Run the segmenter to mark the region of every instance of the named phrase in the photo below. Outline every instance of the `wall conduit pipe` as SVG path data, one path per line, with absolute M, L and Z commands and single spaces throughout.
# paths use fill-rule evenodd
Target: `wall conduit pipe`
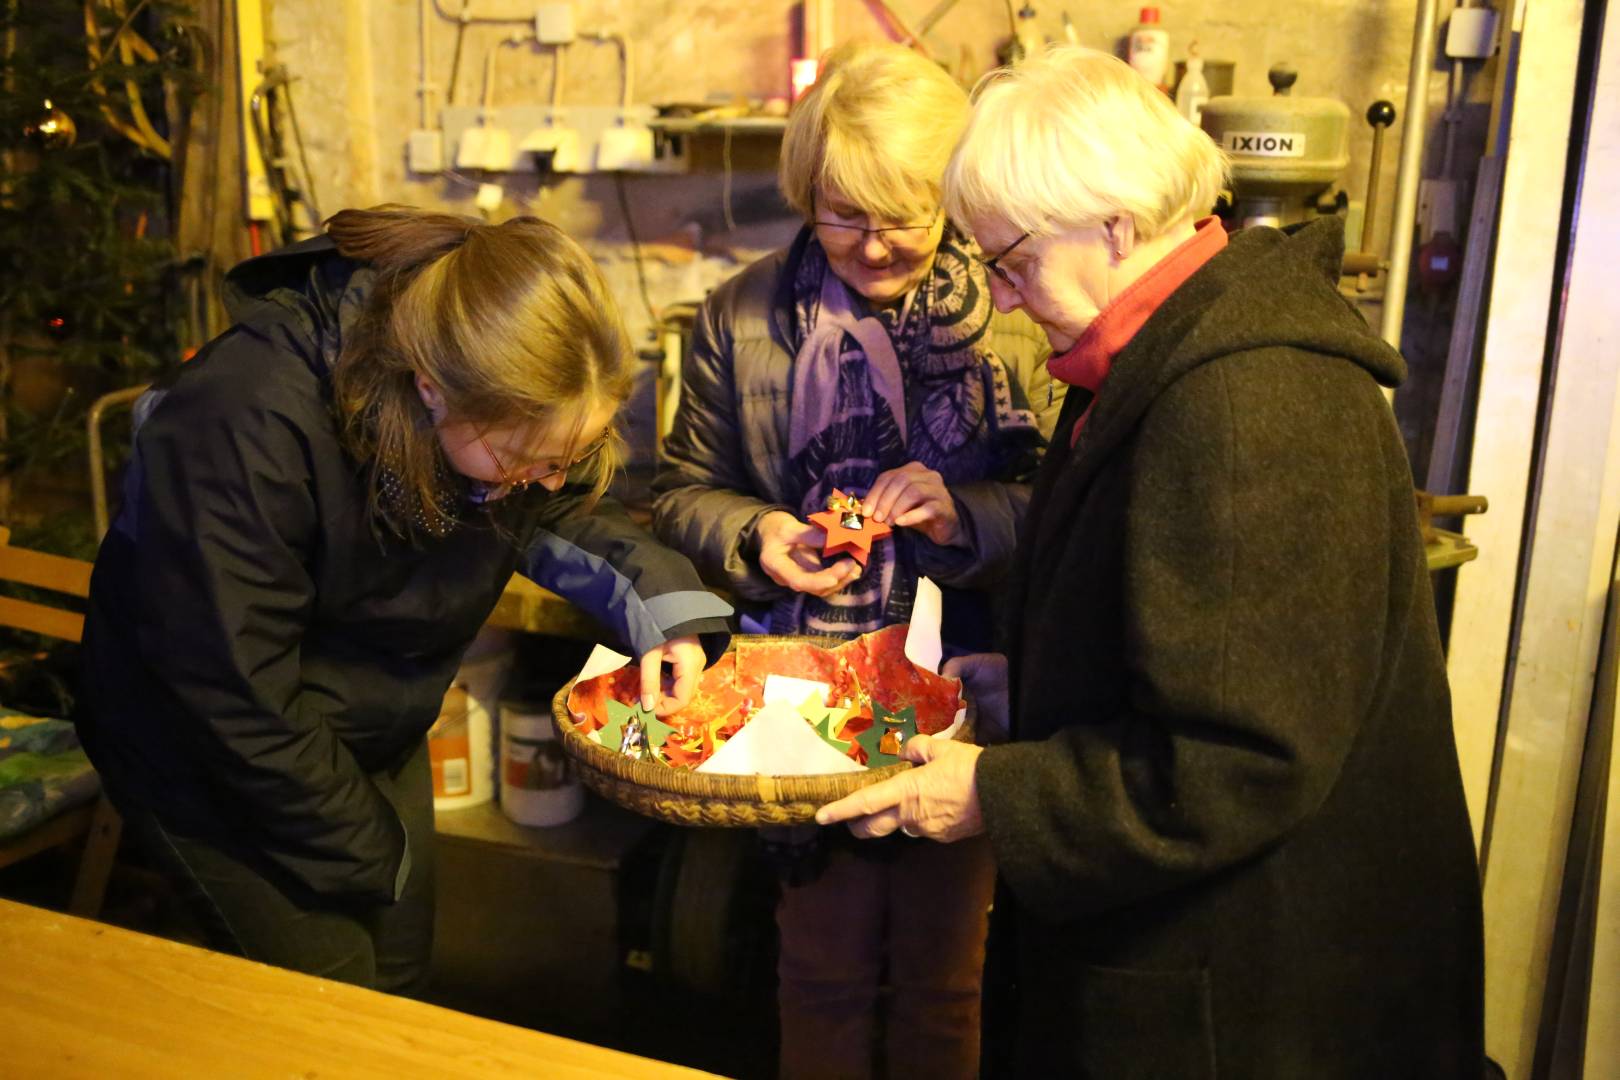
M 1413 236 L 1422 170 L 1427 118 L 1428 83 L 1435 57 L 1438 0 L 1418 0 L 1395 196 L 1395 205 L 1389 239 L 1390 261 L 1385 285 L 1380 334 L 1392 347 L 1399 348 L 1413 247 Z

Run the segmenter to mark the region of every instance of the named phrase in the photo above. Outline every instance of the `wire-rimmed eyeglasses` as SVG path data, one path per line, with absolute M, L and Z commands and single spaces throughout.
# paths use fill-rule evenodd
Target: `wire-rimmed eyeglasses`
M 566 478 L 570 471 L 597 455 L 604 449 L 607 441 L 605 437 L 597 440 L 571 462 L 562 466 L 554 466 L 539 475 L 521 479 L 511 473 L 481 433 L 477 439 L 500 475 L 502 484 L 514 493 L 522 491 L 532 485 L 542 484 L 558 476 Z
M 916 251 L 929 247 L 933 230 L 943 213 L 943 208 L 938 208 L 927 223 L 872 227 L 868 225 L 814 218 L 813 225 L 822 229 L 830 230 L 830 237 L 836 237 L 838 245 L 864 243 L 868 235 L 875 236 L 891 249 Z

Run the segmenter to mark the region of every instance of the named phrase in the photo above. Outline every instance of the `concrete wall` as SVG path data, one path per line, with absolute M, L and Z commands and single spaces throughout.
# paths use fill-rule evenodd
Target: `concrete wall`
M 426 176 L 407 172 L 404 149 L 408 132 L 419 125 L 419 4 L 414 0 L 266 0 L 270 42 L 278 58 L 301 78 L 294 92 L 323 211 L 390 200 L 473 212 L 474 179 L 453 174 Z M 1287 61 L 1301 71 L 1295 94 L 1338 96 L 1352 109 L 1351 164 L 1341 182 L 1354 200 L 1364 196 L 1370 131 L 1361 118 L 1371 100 L 1387 97 L 1403 111 L 1415 0 L 1165 0 L 1159 4 L 1176 59 L 1196 37 L 1205 58 L 1234 60 L 1237 94 L 1269 93 L 1265 72 L 1274 62 Z M 624 30 L 636 44 L 635 100 L 639 103 L 781 97 L 788 93 L 788 61 L 799 36 L 799 6 L 786 0 L 579 0 L 574 4 L 576 28 Z M 796 224 L 782 216 L 772 180 L 775 141 L 739 140 L 734 147 L 730 228 L 722 204 L 723 175 L 717 166 L 681 177 L 634 176 L 623 181 L 640 239 L 651 244 L 646 267 L 651 303 L 696 299 L 752 256 L 786 242 Z M 638 339 L 647 325 L 614 180 L 604 175 L 541 181 L 532 173 L 505 179 L 506 199 L 496 216 L 535 212 L 563 225 L 599 257 Z M 1008 37 L 1008 7 L 993 0 L 963 0 L 924 38 L 932 53 L 968 84 L 995 63 L 995 48 Z M 564 104 L 612 104 L 620 91 L 616 49 L 581 42 L 569 53 Z M 552 73 L 550 53 L 526 46 L 501 49 L 496 92 L 502 103 L 548 102 Z M 1137 19 L 1136 6 L 1071 8 L 1081 43 L 1118 52 Z M 456 24 L 435 11 L 459 13 L 462 0 L 426 0 L 431 40 L 429 74 L 441 105 L 451 71 Z M 456 90 L 459 103 L 477 102 L 487 50 L 521 26 L 469 25 Z M 877 15 L 864 0 L 837 0 L 835 23 L 839 39 L 884 35 Z M 1398 119 L 1386 148 L 1379 238 L 1386 232 L 1402 121 Z M 535 6 L 522 0 L 470 0 L 474 17 L 522 17 Z M 890 8 L 913 25 L 935 6 L 932 0 L 892 0 Z M 1063 38 L 1062 8 L 1037 3 L 1038 22 L 1053 39 Z M 1447 85 L 1443 69 L 1431 77 L 1431 127 L 1437 127 Z M 1430 335 L 1443 355 L 1444 325 Z

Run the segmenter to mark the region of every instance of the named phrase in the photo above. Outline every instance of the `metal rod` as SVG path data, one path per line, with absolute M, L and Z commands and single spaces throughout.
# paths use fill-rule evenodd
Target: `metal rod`
M 132 403 L 151 387 L 147 383 L 105 394 L 94 401 L 86 416 L 93 515 L 98 543 L 105 536 L 109 527 L 109 509 L 106 486 L 105 462 L 101 426 L 104 414 L 108 409 Z
M 1377 212 L 1380 208 L 1378 196 L 1381 177 L 1382 156 L 1385 128 L 1381 126 L 1374 126 L 1369 169 L 1369 180 L 1365 198 L 1360 248 L 1363 253 L 1373 253 L 1374 229 Z
M 916 27 L 916 34 L 921 35 L 926 34 L 957 4 L 959 0 L 940 0 L 919 22 Z
M 1395 348 L 1399 349 L 1412 251 L 1412 232 L 1416 217 L 1426 125 L 1428 78 L 1434 62 L 1438 0 L 1419 0 L 1409 72 L 1408 90 L 1395 197 L 1395 206 L 1390 235 L 1390 263 L 1385 289 L 1380 335 Z

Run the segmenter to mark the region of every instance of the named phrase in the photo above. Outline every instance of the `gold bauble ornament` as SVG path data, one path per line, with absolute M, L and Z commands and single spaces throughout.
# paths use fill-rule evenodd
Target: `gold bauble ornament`
M 50 99 L 44 99 L 42 113 L 34 120 L 26 124 L 23 129 L 23 135 L 41 149 L 52 151 L 65 150 L 73 146 L 76 140 L 76 124 L 66 112 L 55 106 Z

